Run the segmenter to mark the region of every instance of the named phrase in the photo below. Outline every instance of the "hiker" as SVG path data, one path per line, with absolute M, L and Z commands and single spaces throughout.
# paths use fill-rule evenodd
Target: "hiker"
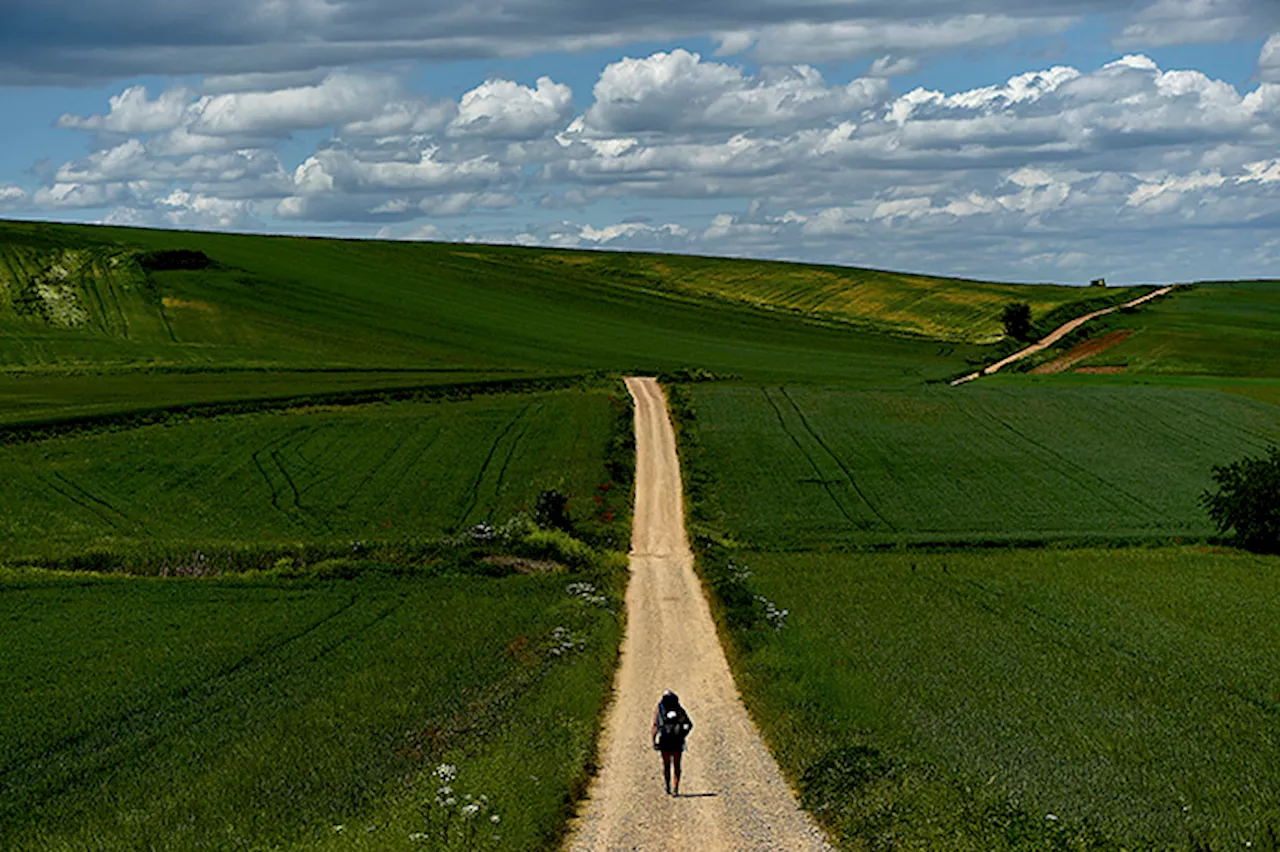
M 678 796 L 681 773 L 681 756 L 685 746 L 685 741 L 693 725 L 685 709 L 681 706 L 677 695 L 672 690 L 666 690 L 657 706 L 652 731 L 654 749 L 662 752 L 664 778 L 667 794 Z M 674 765 L 674 787 L 672 783 L 672 771 Z

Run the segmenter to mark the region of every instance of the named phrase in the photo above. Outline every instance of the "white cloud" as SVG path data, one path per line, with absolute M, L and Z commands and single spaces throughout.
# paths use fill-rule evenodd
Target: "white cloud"
M 856 79 L 844 86 L 828 87 L 817 69 L 803 65 L 786 68 L 768 68 L 751 77 L 735 66 L 703 61 L 699 54 L 677 49 L 669 53 L 660 52 L 643 59 L 627 58 L 606 66 L 593 90 L 595 101 L 585 114 L 584 129 L 605 134 L 767 128 L 781 123 L 820 120 L 832 115 L 855 113 L 884 101 L 889 91 L 883 80 Z
M 175 189 L 167 195 L 150 199 L 137 199 L 132 203 L 119 206 L 111 210 L 104 219 L 106 224 L 136 226 L 158 226 L 204 230 L 243 231 L 259 230 L 263 223 L 254 215 L 250 202 L 227 200 Z
M 1280 32 L 1270 36 L 1265 43 L 1261 51 L 1258 63 L 1258 77 L 1265 82 L 1280 83 Z
M 197 133 L 216 136 L 269 134 L 284 135 L 299 129 L 328 127 L 372 118 L 398 91 L 398 81 L 391 76 L 364 72 L 343 71 L 330 74 L 318 84 L 277 90 L 241 92 L 204 96 L 191 106 L 190 129 Z
M 150 133 L 177 127 L 182 121 L 192 94 L 187 88 L 179 87 L 168 89 L 153 101 L 149 99 L 146 86 L 133 86 L 109 98 L 109 112 L 105 115 L 82 117 L 66 114 L 59 119 L 59 126 L 67 128 L 102 131 L 121 134 L 135 134 Z
M 867 72 L 867 77 L 880 77 L 887 78 L 912 74 L 921 68 L 919 60 L 911 57 L 895 57 L 891 55 L 885 55 L 874 60 Z
M 0 209 L 7 210 L 15 209 L 23 205 L 28 199 L 28 194 L 24 189 L 15 185 L 10 185 L 0 184 Z
M 573 115 L 572 92 L 568 86 L 556 83 L 546 76 L 537 79 L 536 88 L 529 88 L 507 80 L 490 80 L 465 93 L 460 100 L 456 117 L 449 123 L 448 130 L 451 135 L 513 140 L 533 139 L 563 127 Z

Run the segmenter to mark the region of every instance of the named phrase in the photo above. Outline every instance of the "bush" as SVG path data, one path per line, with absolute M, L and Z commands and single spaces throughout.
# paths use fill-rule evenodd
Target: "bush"
M 555 529 L 567 532 L 572 531 L 572 526 L 567 510 L 569 497 L 558 490 L 552 489 L 542 490 L 537 499 L 533 513 L 536 524 L 543 529 Z
M 174 249 L 170 250 L 160 250 L 144 253 L 138 257 L 138 261 L 143 268 L 149 271 L 184 270 L 195 270 L 204 269 L 212 265 L 211 259 L 201 251 L 185 249 Z
M 1212 474 L 1218 486 L 1217 492 L 1205 491 L 1201 498 L 1211 518 L 1223 534 L 1234 530 L 1235 537 L 1243 548 L 1259 552 L 1280 553 L 1280 448 L 1272 446 L 1265 457 L 1255 458 L 1249 457 L 1225 466 L 1214 466 Z
M 1031 320 L 1031 310 L 1029 304 L 1022 302 L 1016 302 L 1006 306 L 1002 313 L 1001 319 L 1007 336 L 1018 340 L 1028 340 L 1032 337 L 1033 331 Z

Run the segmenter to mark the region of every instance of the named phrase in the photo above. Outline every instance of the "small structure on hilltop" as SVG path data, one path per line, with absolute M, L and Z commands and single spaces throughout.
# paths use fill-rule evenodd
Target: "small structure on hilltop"
M 1092 287 L 1106 287 L 1106 278 L 1099 278 L 1091 280 L 1090 285 Z

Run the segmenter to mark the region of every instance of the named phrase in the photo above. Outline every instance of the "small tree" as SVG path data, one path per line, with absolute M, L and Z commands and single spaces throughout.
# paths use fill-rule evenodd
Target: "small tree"
M 1023 302 L 1016 302 L 1006 306 L 1002 314 L 1002 320 L 1006 335 L 1015 339 L 1024 341 L 1029 339 L 1032 335 L 1031 314 L 1030 306 Z
M 1211 473 L 1218 486 L 1217 492 L 1205 491 L 1201 498 L 1211 518 L 1223 533 L 1233 530 L 1236 538 L 1242 546 L 1250 550 L 1262 552 L 1280 552 L 1280 448 L 1272 446 L 1265 457 L 1256 458 L 1248 457 L 1225 466 L 1215 466 Z
M 561 492 L 555 489 L 548 489 L 541 492 L 537 499 L 534 510 L 534 522 L 544 529 L 559 529 L 567 532 L 572 530 L 572 525 L 567 509 L 569 498 Z

